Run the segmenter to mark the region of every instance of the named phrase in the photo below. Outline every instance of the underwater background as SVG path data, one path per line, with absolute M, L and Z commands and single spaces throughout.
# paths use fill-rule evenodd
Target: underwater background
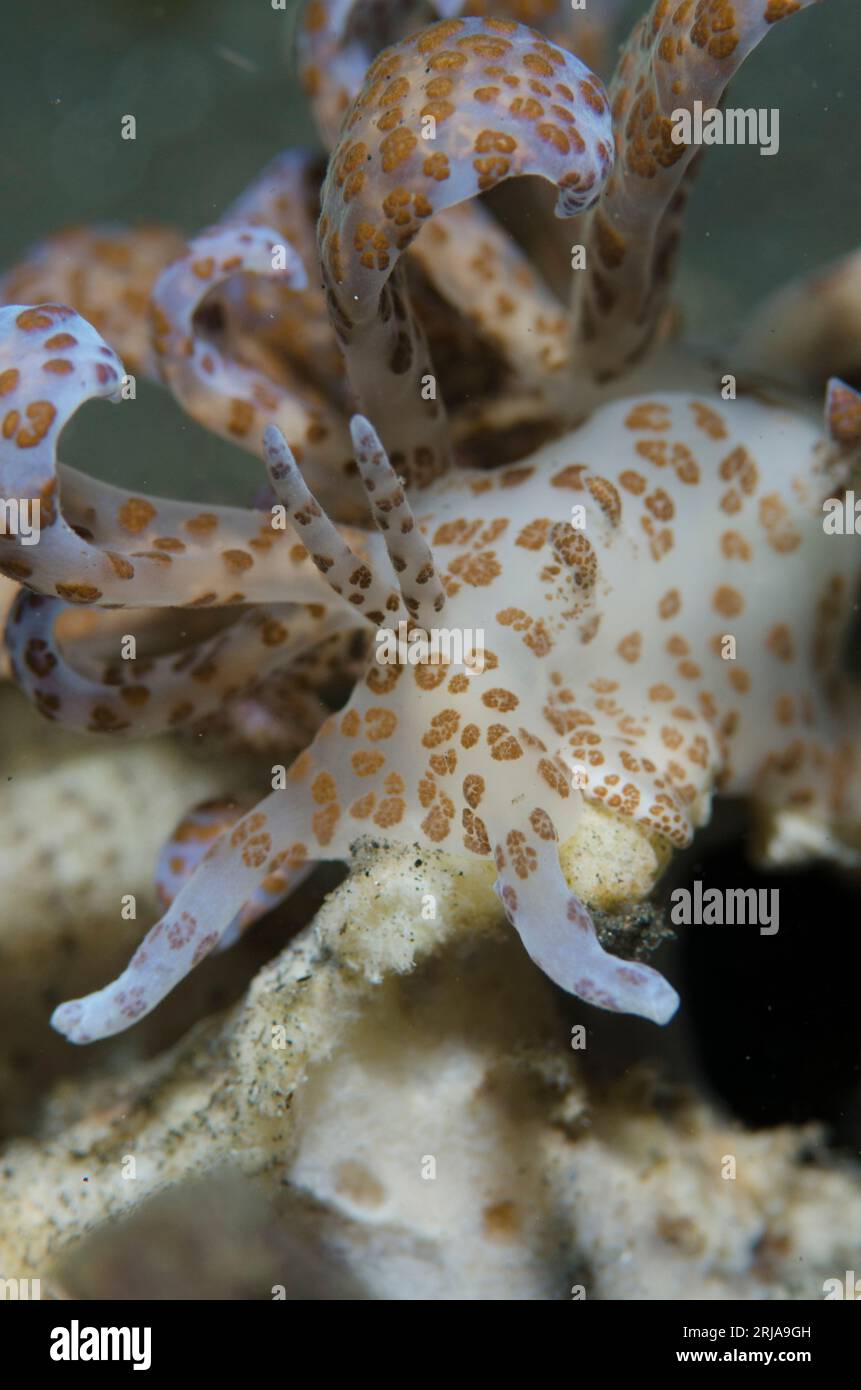
M 288 0 L 285 12 L 245 0 L 77 0 L 72 8 L 21 7 L 5 30 L 0 65 L 0 271 L 15 264 L 33 243 L 67 225 L 143 221 L 169 224 L 190 235 L 213 222 L 276 153 L 294 145 L 319 147 L 295 73 L 292 38 L 300 0 Z M 678 979 L 706 1087 L 738 1119 L 757 1127 L 822 1120 L 835 1153 L 861 1156 L 861 1038 L 857 1026 L 859 889 L 851 875 L 816 869 L 793 875 L 758 875 L 745 858 L 745 824 L 730 805 L 672 866 L 671 881 L 781 888 L 787 918 L 777 939 L 751 935 L 731 953 L 704 929 L 683 941 Z M 861 125 L 859 0 L 829 0 L 778 28 L 750 58 L 730 89 L 733 106 L 780 108 L 780 153 L 768 159 L 751 147 L 710 149 L 686 212 L 676 296 L 683 303 L 688 337 L 707 346 L 731 344 L 757 302 L 776 288 L 857 247 L 861 216 L 858 134 Z M 64 434 L 64 462 L 135 490 L 214 502 L 249 503 L 265 481 L 263 464 L 195 424 L 164 391 L 139 380 L 136 411 L 84 410 Z M 101 1264 L 97 1244 L 66 1284 L 94 1298 L 119 1285 L 126 1295 L 183 1297 L 182 1254 L 162 1262 L 155 1248 L 183 1226 L 182 1196 L 163 1201 L 156 1219 L 139 1212 L 133 1240 L 144 1252 L 136 1271 L 119 1270 L 114 1251 Z M 197 1259 L 202 1229 L 214 1231 L 205 1255 L 215 1269 L 240 1237 L 267 1247 L 265 1211 L 230 1182 L 201 1196 L 193 1229 L 180 1237 Z M 211 963 L 194 1005 L 198 1019 L 242 994 L 254 972 L 283 945 L 285 914 L 278 911 L 228 958 Z M 38 777 L 50 765 L 53 730 L 38 756 L 17 731 L 33 718 L 21 698 L 7 691 L 0 706 L 0 778 Z M 633 1019 L 600 1020 L 608 1072 L 645 1053 L 673 1066 L 674 1043 Z M 13 1065 L 56 1080 L 100 1065 L 53 1036 L 15 1038 Z M 188 1027 L 188 997 L 168 1000 L 157 1030 L 118 1041 L 108 1064 L 120 1072 L 125 1058 L 155 1053 Z M 307 916 L 342 873 L 329 867 L 299 892 L 291 910 Z M 298 1297 L 349 1297 L 356 1292 L 311 1269 Z M 18 1093 L 7 1113 L 0 1105 L 0 1134 L 21 1132 L 34 1110 Z M 193 1297 L 225 1297 L 218 1275 L 204 1272 Z M 137 140 L 121 141 L 117 133 L 125 112 L 136 116 Z M 644 0 L 631 0 L 619 34 L 645 9 Z M 227 1296 L 252 1297 L 236 1276 Z M 222 755 L 205 746 L 197 750 L 202 761 Z M 3 999 L 3 956 L 0 944 L 0 1005 Z
M 295 73 L 293 36 L 300 0 L 286 0 L 286 10 L 231 0 L 181 0 L 160 4 L 137 0 L 82 0 L 53 13 L 49 25 L 39 7 L 23 7 L 4 36 L 2 110 L 0 265 L 13 265 L 30 244 L 60 227 L 80 223 L 146 221 L 170 224 L 189 235 L 212 223 L 274 155 L 292 145 L 319 148 Z M 861 216 L 861 189 L 853 148 L 858 125 L 858 46 L 845 41 L 858 0 L 832 0 L 777 27 L 730 86 L 734 106 L 780 108 L 780 154 L 767 158 L 751 147 L 714 146 L 693 191 L 686 216 L 676 297 L 684 303 L 690 338 L 725 343 L 733 340 L 757 298 L 856 246 Z M 121 455 L 124 479 L 138 489 L 217 501 L 245 501 L 264 480 L 263 468 L 184 417 L 165 394 L 143 383 L 147 409 L 135 411 L 134 422 L 120 412 L 88 411 L 72 423 L 65 437 L 66 460 L 108 479 Z M 116 137 L 122 115 L 136 115 L 137 140 L 123 141 Z M 621 36 L 646 5 L 633 0 L 618 27 Z

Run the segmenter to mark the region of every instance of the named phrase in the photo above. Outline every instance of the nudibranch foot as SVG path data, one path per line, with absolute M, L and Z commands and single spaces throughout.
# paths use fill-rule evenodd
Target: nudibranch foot
M 167 912 L 145 937 L 124 971 L 113 983 L 83 999 L 61 1004 L 52 1016 L 52 1025 L 74 1043 L 85 1043 L 117 1034 L 148 1013 L 230 933 L 235 935 L 237 919 L 251 911 L 255 894 L 267 891 L 277 874 L 279 896 L 289 888 L 292 874 L 306 864 L 307 847 L 296 838 L 296 832 L 313 817 L 313 806 L 292 788 L 289 793 L 275 792 L 253 811 L 243 816 L 233 828 L 223 831 L 205 852 L 197 869 L 184 884 Z M 273 854 L 273 842 L 283 847 Z
M 541 970 L 561 988 L 585 1002 L 612 1011 L 635 1015 L 666 1025 L 679 1007 L 679 995 L 657 970 L 639 962 L 619 960 L 601 947 L 590 912 L 569 887 L 560 866 L 555 838 L 550 838 L 551 823 L 534 812 L 518 829 L 510 828 L 495 852 L 499 875 L 495 887 L 509 921 L 516 929 L 528 953 Z
M 251 807 L 247 802 L 230 798 L 210 800 L 195 807 L 184 816 L 162 848 L 156 868 L 155 880 L 159 900 L 165 911 L 169 910 L 180 889 L 189 879 L 208 849 L 222 833 L 234 826 Z M 289 877 L 276 871 L 264 878 L 229 924 L 214 949 L 224 950 L 233 945 L 250 927 L 280 904 L 316 866 L 312 859 L 302 865 L 291 865 Z

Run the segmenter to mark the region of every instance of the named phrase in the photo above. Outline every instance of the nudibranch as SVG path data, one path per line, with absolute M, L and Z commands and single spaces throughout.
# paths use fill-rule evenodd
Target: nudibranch
M 562 866 L 586 807 L 631 825 L 663 846 L 686 847 L 718 792 L 747 796 L 764 823 L 763 856 L 775 861 L 822 852 L 855 864 L 861 847 L 856 694 L 840 663 L 860 570 L 854 537 L 826 534 L 821 505 L 858 478 L 861 399 L 837 379 L 829 384 L 824 427 L 774 394 L 723 397 L 701 381 L 638 392 L 617 384 L 659 337 L 686 182 L 696 150 L 671 142 L 671 110 L 720 99 L 728 80 L 758 39 L 809 0 L 657 0 L 623 49 L 609 95 L 584 62 L 517 18 L 463 16 L 457 3 L 436 4 L 442 20 L 396 41 L 364 68 L 353 6 L 313 2 L 307 9 L 303 64 L 322 129 L 334 138 L 317 227 L 321 289 L 309 250 L 308 159 L 287 156 L 161 273 L 152 290 L 151 362 L 189 413 L 266 460 L 272 513 L 131 496 L 58 463 L 58 435 L 84 400 L 116 397 L 125 373 L 116 349 L 76 309 L 55 301 L 0 309 L 0 487 L 4 496 L 41 500 L 44 529 L 38 547 L 0 538 L 0 571 L 24 585 L 6 632 L 16 680 L 50 719 L 114 735 L 189 728 L 299 672 L 311 696 L 336 665 L 361 664 L 348 702 L 334 713 L 315 705 L 314 736 L 258 806 L 212 805 L 194 810 L 166 846 L 159 877 L 165 912 L 115 982 L 54 1012 L 53 1025 L 77 1044 L 112 1035 L 149 1011 L 199 962 L 285 896 L 317 860 L 346 858 L 363 834 L 487 860 L 505 913 L 541 970 L 582 1001 L 665 1023 L 678 1007 L 675 991 L 654 967 L 608 954 Z M 559 218 L 576 217 L 589 255 L 570 307 L 561 304 L 475 196 L 528 173 L 553 186 Z M 57 641 L 56 622 L 68 605 L 159 609 L 167 633 L 173 608 L 218 610 L 213 630 L 179 651 L 83 671 Z M 459 350 L 487 341 L 503 366 L 485 400 L 444 402 L 434 376 L 444 300 L 451 299 Z M 384 661 L 384 637 L 403 630 L 439 641 L 440 661 Z M 548 424 L 548 441 L 511 459 L 508 429 L 529 416 Z M 453 658 L 444 639 L 465 631 L 481 634 L 481 663 Z M 312 367 L 338 343 L 347 369 L 329 383 Z M 284 311 L 284 337 L 263 322 Z M 375 20 L 401 23 L 384 4 Z

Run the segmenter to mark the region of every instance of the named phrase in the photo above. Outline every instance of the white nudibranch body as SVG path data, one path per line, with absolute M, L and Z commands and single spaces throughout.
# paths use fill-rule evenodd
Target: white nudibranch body
M 345 611 L 362 591 L 380 608 L 364 616 L 396 626 L 404 612 L 440 613 L 447 628 L 481 628 L 485 637 L 484 670 L 471 676 L 452 664 L 379 664 L 373 651 L 347 707 L 329 719 L 278 789 L 213 846 L 119 982 L 57 1011 L 54 1022 L 75 1041 L 112 1032 L 153 1005 L 199 958 L 203 928 L 209 949 L 261 885 L 314 859 L 345 857 L 361 832 L 486 858 L 495 863 L 497 893 L 532 958 L 561 986 L 587 1002 L 666 1023 L 678 1004 L 676 993 L 652 966 L 614 958 L 600 947 L 588 910 L 567 884 L 558 851 L 575 833 L 585 802 L 592 801 L 665 843 L 683 847 L 709 815 L 713 791 L 742 792 L 776 817 L 785 811 L 853 838 L 861 820 L 844 732 L 832 700 L 837 651 L 859 565 L 850 541 L 826 536 L 820 520 L 830 452 L 815 425 L 790 411 L 748 399 L 724 404 L 677 393 L 608 404 L 581 428 L 507 469 L 452 474 L 423 491 L 414 517 L 372 427 L 358 416 L 352 424 L 356 453 L 377 518 L 399 518 L 396 534 L 388 523 L 367 546 L 365 560 L 324 551 L 338 532 L 308 493 L 277 429 L 267 433 L 270 473 L 299 533 L 313 531 L 312 558 Z M 583 506 L 583 525 L 571 526 L 572 498 Z

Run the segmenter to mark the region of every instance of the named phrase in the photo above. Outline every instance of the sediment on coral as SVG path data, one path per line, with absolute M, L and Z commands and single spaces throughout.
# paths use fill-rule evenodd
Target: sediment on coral
M 385 851 L 368 844 L 350 876 L 301 935 L 257 976 L 245 999 L 156 1059 L 56 1094 L 35 1139 L 14 1142 L 3 1152 L 7 1221 L 0 1246 L 3 1263 L 41 1279 L 45 1296 L 116 1296 L 116 1270 L 133 1243 L 137 1252 L 128 1289 L 143 1296 L 179 1296 L 193 1274 L 181 1247 L 199 1249 L 214 1194 L 227 1193 L 240 1261 L 226 1254 L 209 1292 L 267 1299 L 284 1286 L 292 1297 L 566 1299 L 584 1289 L 588 1298 L 813 1298 L 823 1277 L 849 1260 L 861 1203 L 854 1176 L 819 1152 L 816 1127 L 748 1134 L 696 1098 L 689 1086 L 658 1084 L 645 1072 L 608 1086 L 591 1079 L 587 1053 L 571 1051 L 568 1025 L 544 983 L 504 931 L 476 873 L 440 855 Z M 423 923 L 415 904 L 430 893 L 438 916 Z M 737 1182 L 720 1181 L 727 1153 L 737 1161 Z M 161 1230 L 167 1254 L 156 1260 L 151 1242 Z M 122 1176 L 132 1155 L 136 1180 Z

